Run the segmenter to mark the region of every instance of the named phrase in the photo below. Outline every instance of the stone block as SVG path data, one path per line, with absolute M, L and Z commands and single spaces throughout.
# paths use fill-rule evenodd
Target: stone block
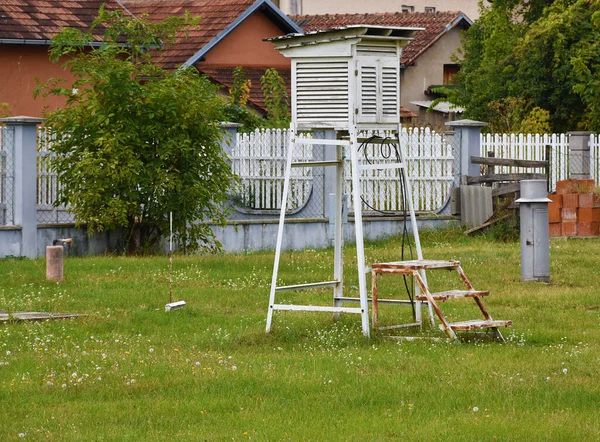
M 550 222 L 552 223 L 549 223 L 549 236 L 552 237 L 558 237 L 562 236 L 561 222 L 555 223 Z
M 564 194 L 563 197 L 563 208 L 577 208 L 579 205 L 579 195 L 574 193 L 570 193 L 568 194 Z
M 561 218 L 562 222 L 576 222 L 577 220 L 577 209 L 575 208 L 565 208 L 561 209 Z
M 600 223 L 582 222 L 577 222 L 577 236 L 598 236 Z
M 577 236 L 577 222 L 567 222 L 563 221 L 561 224 L 561 232 L 562 236 Z

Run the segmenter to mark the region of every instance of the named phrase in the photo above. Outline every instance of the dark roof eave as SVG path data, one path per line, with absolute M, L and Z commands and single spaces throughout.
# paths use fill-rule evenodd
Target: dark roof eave
M 0 44 L 11 44 L 34 45 L 50 45 L 53 41 L 49 39 L 14 39 L 0 38 Z M 92 42 L 88 44 L 95 47 L 99 47 L 103 45 L 103 42 Z

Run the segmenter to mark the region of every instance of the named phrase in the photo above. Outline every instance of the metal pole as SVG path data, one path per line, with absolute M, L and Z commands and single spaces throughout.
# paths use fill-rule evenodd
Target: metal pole
M 173 225 L 172 212 L 170 212 L 170 236 L 169 255 L 169 259 L 170 263 L 169 268 L 169 302 L 173 304 L 172 287 L 172 283 L 173 277 L 172 279 L 173 261 L 173 248 L 172 244 L 173 236 Z

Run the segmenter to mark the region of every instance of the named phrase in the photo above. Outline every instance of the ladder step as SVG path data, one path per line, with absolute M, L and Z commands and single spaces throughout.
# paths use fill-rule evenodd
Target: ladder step
M 300 305 L 278 304 L 274 304 L 270 307 L 274 310 L 285 311 L 304 311 L 319 312 L 342 313 L 355 313 L 359 314 L 363 313 L 361 308 L 338 307 L 328 306 L 312 306 Z
M 513 324 L 513 320 L 487 320 L 471 320 L 459 322 L 451 323 L 449 325 L 452 330 L 459 331 L 467 331 L 475 329 L 489 328 L 502 327 L 507 327 Z M 444 329 L 442 324 L 440 324 L 440 329 Z
M 306 167 L 318 167 L 331 166 L 335 166 L 339 165 L 342 161 L 334 160 L 329 160 L 325 161 L 309 161 L 293 162 L 291 163 L 291 167 L 297 167 L 295 168 Z
M 435 300 L 443 301 L 462 298 L 469 297 L 473 297 L 488 296 L 490 291 L 451 290 L 441 292 L 431 293 L 431 297 Z M 423 294 L 415 297 L 416 300 L 421 301 L 427 301 L 427 297 Z
M 413 303 L 409 300 L 399 299 L 378 299 L 377 304 L 405 304 L 409 305 Z M 337 301 L 350 302 L 361 302 L 360 298 L 352 297 L 336 297 L 333 299 Z M 371 303 L 373 298 L 367 298 L 367 302 Z M 426 299 L 425 302 L 426 305 Z
M 405 167 L 405 163 L 380 163 L 378 164 L 361 164 L 359 167 L 360 170 L 375 170 L 396 169 L 400 169 Z
M 295 144 L 314 145 L 320 145 L 341 146 L 350 146 L 350 140 L 339 140 L 327 139 L 305 138 L 295 138 L 291 141 Z
M 396 329 L 412 327 L 421 327 L 423 323 L 418 322 L 413 323 L 401 324 L 395 325 L 378 327 L 378 331 L 383 331 Z
M 379 273 L 391 273 L 397 270 L 400 271 L 409 271 L 435 269 L 455 269 L 460 266 L 460 262 L 452 260 L 448 261 L 444 260 L 410 260 L 408 261 L 402 261 L 382 263 L 372 264 L 372 271 Z
M 330 281 L 311 283 L 292 285 L 275 287 L 275 292 L 280 292 L 296 290 L 300 290 L 315 289 L 327 287 L 334 287 L 339 285 L 339 281 L 335 280 L 334 281 Z

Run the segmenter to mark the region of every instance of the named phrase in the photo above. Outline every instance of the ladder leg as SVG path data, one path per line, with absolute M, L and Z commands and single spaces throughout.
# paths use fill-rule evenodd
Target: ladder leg
M 377 273 L 374 271 L 372 271 L 372 320 L 373 328 L 376 330 L 378 326 L 378 294 L 377 277 Z
M 359 284 L 360 303 L 362 311 L 361 315 L 362 321 L 362 331 L 365 336 L 370 337 L 370 330 L 368 312 L 368 302 L 366 285 L 365 264 L 363 234 L 360 181 L 360 172 L 358 166 L 358 149 L 356 132 L 352 131 L 350 144 L 351 154 L 352 176 L 352 189 L 354 208 L 357 257 L 358 280 Z
M 483 315 L 486 320 L 492 321 L 493 319 L 487 310 L 482 300 L 479 296 L 475 296 L 474 299 Z M 464 272 L 464 271 L 460 265 L 456 269 L 464 283 L 469 290 L 474 290 L 473 286 Z M 492 329 L 497 339 L 504 343 L 506 342 L 498 327 L 493 327 Z
M 280 215 L 275 255 L 273 272 L 270 293 L 268 310 L 266 324 L 266 333 L 270 332 L 273 314 L 273 306 L 275 302 L 275 296 L 277 283 L 277 279 L 281 253 L 285 217 L 290 184 L 291 166 L 293 155 L 293 151 L 295 144 L 295 131 L 290 129 L 290 141 L 288 145 L 288 152 L 285 171 L 284 185 L 282 199 L 282 205 Z
M 405 198 L 408 204 L 412 231 L 418 259 L 422 261 L 423 257 L 415 211 L 412 195 L 412 187 L 408 172 L 408 163 L 406 159 L 407 157 L 402 148 L 402 130 L 401 123 L 398 123 L 398 130 L 399 151 L 400 161 L 405 165 L 401 170 L 402 175 L 405 186 L 403 198 Z M 431 325 L 434 326 L 434 320 L 433 309 L 430 302 L 428 304 L 428 308 Z M 415 308 L 419 313 L 420 318 L 421 303 L 416 301 Z M 424 271 L 420 273 L 426 284 L 427 279 Z M 415 318 L 420 324 L 423 320 Z
M 458 341 L 458 338 L 454 331 L 450 326 L 444 315 L 441 310 L 437 305 L 435 301 L 431 295 L 425 282 L 417 270 L 413 274 L 418 284 L 420 285 L 422 292 L 427 298 L 429 305 L 432 306 L 444 328 L 445 333 L 453 340 Z
M 333 290 L 334 300 L 334 306 L 341 307 L 343 303 L 337 300 L 343 296 L 343 248 L 344 243 L 343 230 L 343 193 L 344 175 L 343 148 L 340 146 L 336 146 L 336 159 L 340 161 L 336 168 L 336 187 L 335 202 L 334 253 L 334 279 L 340 282 Z M 338 320 L 341 315 L 339 312 L 334 315 L 334 320 Z

